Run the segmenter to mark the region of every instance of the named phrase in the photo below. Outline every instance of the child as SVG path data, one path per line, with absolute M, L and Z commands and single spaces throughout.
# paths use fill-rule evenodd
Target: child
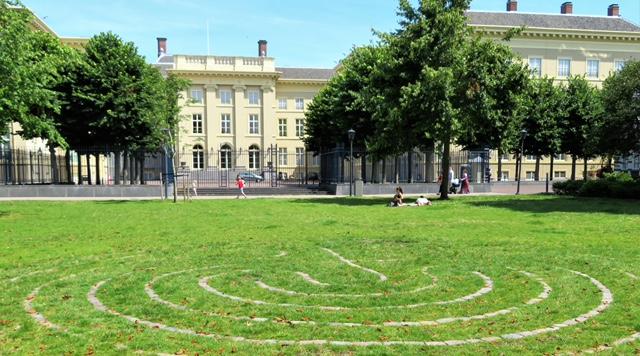
M 245 182 L 240 176 L 239 174 L 236 179 L 236 184 L 239 190 L 239 195 L 238 193 L 237 198 L 238 200 L 241 194 L 246 200 L 247 197 L 244 192 Z

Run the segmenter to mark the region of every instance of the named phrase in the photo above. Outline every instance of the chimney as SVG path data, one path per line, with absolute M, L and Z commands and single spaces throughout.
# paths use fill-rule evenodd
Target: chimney
M 265 40 L 260 40 L 259 42 L 258 40 L 259 50 L 259 57 L 267 57 L 268 51 L 267 53 L 268 48 L 267 46 L 268 42 Z
M 566 2 L 561 5 L 561 14 L 573 14 L 573 6 L 572 2 Z
M 508 0 L 507 3 L 507 12 L 515 12 L 519 11 L 517 9 L 518 5 L 517 0 Z
M 620 8 L 618 4 L 613 4 L 608 7 L 608 16 L 613 17 L 619 17 L 620 15 Z
M 157 42 L 158 58 L 162 56 L 163 55 L 167 54 L 167 38 L 159 38 L 161 37 L 157 38 Z

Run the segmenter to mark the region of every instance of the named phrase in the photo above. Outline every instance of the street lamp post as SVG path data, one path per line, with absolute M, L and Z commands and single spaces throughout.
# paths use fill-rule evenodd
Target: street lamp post
M 175 161 L 174 157 L 175 151 L 174 151 L 172 134 L 170 129 L 166 128 L 162 130 L 167 135 L 168 141 L 165 145 L 165 170 L 164 174 L 165 178 L 165 199 L 168 199 L 170 187 L 169 184 L 171 184 L 173 189 L 173 200 L 175 204 L 177 201 L 177 187 L 175 184 Z
M 521 140 L 520 161 L 519 159 L 520 163 L 518 170 L 518 174 L 517 189 L 516 195 L 520 195 L 520 186 L 522 171 L 523 162 L 524 154 L 524 142 L 528 134 L 527 130 L 524 128 L 521 132 Z
M 352 129 L 351 128 L 348 132 L 348 136 L 350 143 L 350 175 L 349 190 L 350 196 L 353 196 L 353 187 L 354 181 L 353 176 L 354 172 L 353 151 L 353 141 L 355 137 L 356 132 Z

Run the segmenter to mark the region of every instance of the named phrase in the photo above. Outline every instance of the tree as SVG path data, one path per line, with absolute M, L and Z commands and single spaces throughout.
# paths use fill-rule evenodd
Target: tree
M 640 152 L 640 62 L 634 61 L 626 64 L 622 70 L 613 74 L 605 80 L 602 91 L 603 117 L 598 133 L 600 140 L 600 151 L 610 155 L 626 155 L 632 152 Z
M 559 86 L 555 85 L 553 79 L 545 77 L 546 78 L 538 78 L 532 81 L 527 90 L 525 104 L 526 110 L 524 118 L 521 125 L 521 129 L 526 130 L 527 134 L 524 140 L 524 152 L 520 152 L 519 144 L 516 149 L 516 153 L 536 155 L 536 178 L 539 179 L 539 166 L 541 157 L 547 155 L 553 156 L 560 151 L 560 134 L 561 129 L 560 122 L 567 116 L 563 106 L 565 99 L 564 90 Z
M 57 129 L 52 116 L 60 111 L 60 94 L 52 89 L 61 78 L 60 68 L 70 55 L 71 50 L 62 45 L 53 35 L 32 29 L 33 15 L 17 1 L 0 0 L 0 131 L 5 130 L 9 122 L 18 122 L 22 128 L 20 134 L 26 138 L 42 138 L 49 141 L 50 146 L 66 146 L 66 142 Z
M 138 177 L 142 182 L 143 157 L 140 152 L 145 149 L 157 149 L 166 138 L 162 130 L 175 127 L 177 116 L 179 91 L 184 90 L 186 82 L 172 77 L 165 80 L 157 69 L 146 63 L 143 57 L 139 55 L 133 43 L 125 43 L 117 35 L 110 33 L 103 33 L 91 38 L 80 56 L 80 60 L 67 66 L 68 80 L 61 85 L 66 99 L 58 124 L 74 148 L 81 150 L 87 147 L 100 149 L 93 152 L 97 161 L 101 154 L 109 150 L 115 152 L 117 171 L 120 165 L 120 153 L 124 152 L 125 163 L 140 169 L 131 169 L 129 173 L 132 185 Z M 87 165 L 90 158 L 87 152 Z M 115 182 L 119 183 L 118 173 Z
M 586 167 L 586 161 L 597 153 L 595 135 L 602 113 L 598 90 L 587 81 L 584 76 L 574 76 L 568 79 L 567 85 L 563 87 L 565 94 L 565 108 L 566 114 L 559 122 L 561 137 L 561 151 L 572 155 L 572 166 L 571 179 L 576 180 L 576 164 L 577 158 L 584 158 Z M 586 181 L 587 177 L 586 168 L 585 166 L 584 178 Z
M 501 176 L 502 166 L 502 154 L 514 149 L 519 143 L 521 121 L 524 110 L 524 93 L 530 81 L 530 71 L 524 66 L 511 49 L 499 43 L 477 36 L 470 42 L 466 56 L 469 60 L 465 68 L 464 81 L 471 84 L 466 94 L 465 107 L 463 111 L 464 118 L 461 135 L 458 140 L 459 144 L 467 148 L 481 148 L 488 147 L 498 150 L 498 180 Z

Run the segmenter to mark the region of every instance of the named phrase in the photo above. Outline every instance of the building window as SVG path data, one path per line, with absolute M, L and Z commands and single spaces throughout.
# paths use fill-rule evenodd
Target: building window
M 223 89 L 225 90 L 220 90 L 219 93 L 221 104 L 228 105 L 232 104 L 232 95 L 231 90 L 229 90 Z
M 229 114 L 222 114 L 221 117 L 221 133 L 224 134 L 231 134 L 231 115 Z
M 527 171 L 526 174 L 526 180 L 529 181 L 534 181 L 535 179 L 535 171 Z
M 511 159 L 511 155 L 507 153 L 508 154 L 502 154 L 501 157 L 502 161 L 509 161 Z
M 304 135 L 304 119 L 296 119 L 296 136 L 299 137 L 303 137 Z
M 559 59 L 558 62 L 558 76 L 561 77 L 567 77 L 571 76 L 571 59 Z
M 280 138 L 281 137 L 286 137 L 287 135 L 287 119 L 279 119 L 278 130 Z
M 617 72 L 621 71 L 625 66 L 626 65 L 626 61 L 622 60 L 615 60 L 614 63 L 614 70 Z
M 599 78 L 599 73 L 600 61 L 598 60 L 587 60 L 587 76 L 590 78 Z
M 528 161 L 534 161 L 536 160 L 536 156 L 534 155 L 526 155 L 526 158 L 524 158 Z
M 230 146 L 225 144 L 221 147 L 220 154 L 220 167 L 223 169 L 230 169 L 231 167 L 231 148 Z
M 501 174 L 501 181 L 509 181 L 510 177 L 509 179 L 509 172 L 507 171 L 502 171 Z
M 565 161 L 566 159 L 566 155 L 564 154 L 557 154 L 554 156 L 554 160 L 559 161 Z
M 566 178 L 566 171 L 555 171 L 554 174 L 554 178 Z
M 529 65 L 531 72 L 534 77 L 541 77 L 542 73 L 542 58 L 530 58 L 529 61 Z
M 296 165 L 298 166 L 302 166 L 305 164 L 304 159 L 305 149 L 300 147 L 298 148 L 296 148 Z
M 281 148 L 283 147 L 279 148 L 278 149 L 278 162 L 279 166 L 284 166 L 288 165 L 288 159 L 287 148 Z
M 260 169 L 260 151 L 258 146 L 257 145 L 253 145 L 249 147 L 249 169 Z
M 255 114 L 253 114 L 249 116 L 249 134 L 260 134 L 259 125 L 259 116 Z
M 192 152 L 193 154 L 193 169 L 197 170 L 201 170 L 204 169 L 204 150 L 202 146 L 200 145 L 195 145 Z
M 203 134 L 203 123 L 202 114 L 193 114 L 192 117 L 193 134 Z
M 251 105 L 260 105 L 260 91 L 255 89 L 251 89 L 253 90 L 248 90 L 247 94 L 248 96 L 250 106 Z
M 193 103 L 201 104 L 204 102 L 203 99 L 203 90 L 199 88 L 192 88 L 191 91 L 190 99 L 191 99 Z
M 296 110 L 304 110 L 304 99 L 302 98 L 296 98 L 295 100 Z
M 286 110 L 287 108 L 287 99 L 285 98 L 280 98 L 278 102 L 278 108 L 281 110 Z

